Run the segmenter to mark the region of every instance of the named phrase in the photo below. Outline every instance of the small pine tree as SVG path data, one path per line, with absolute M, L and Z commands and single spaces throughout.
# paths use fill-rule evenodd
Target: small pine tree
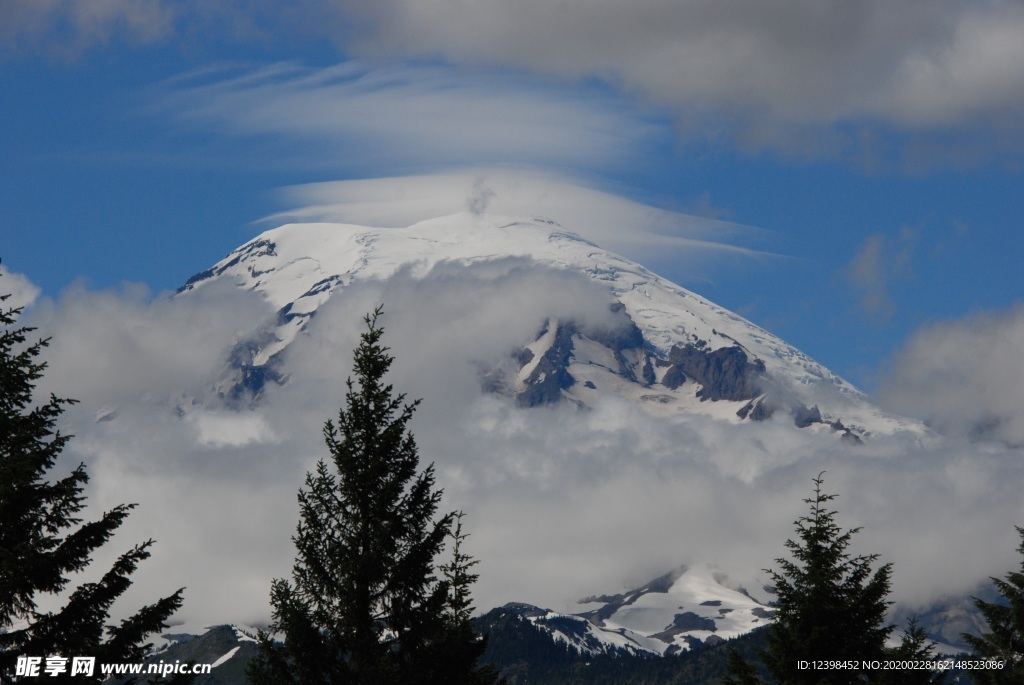
M 877 555 L 851 557 L 847 551 L 852 537 L 859 529 L 842 532 L 835 522 L 836 512 L 826 506 L 835 496 L 822 493 L 822 473 L 814 481 L 814 496 L 804 501 L 810 505 L 810 513 L 794 521 L 799 541 L 787 540 L 786 545 L 794 559 L 777 559 L 781 572 L 769 571 L 777 593 L 775 621 L 768 630 L 766 651 L 762 655 L 766 666 L 776 682 L 790 684 L 857 683 L 872 677 L 872 672 L 800 670 L 797 661 L 819 659 L 860 661 L 884 658 L 885 642 L 893 627 L 884 625 L 890 586 L 891 564 L 885 564 L 872 574 L 871 567 L 877 559 Z
M 60 480 L 47 479 L 70 437 L 57 431 L 55 423 L 72 400 L 51 396 L 47 403 L 33 407 L 33 392 L 47 365 L 37 359 L 49 340 L 26 344 L 31 328 L 15 327 L 20 308 L 0 309 L 0 472 L 0 681 L 13 680 L 18 656 L 96 656 L 94 678 L 46 677 L 49 682 L 101 683 L 99 664 L 115 662 L 141 662 L 151 649 L 145 638 L 167 627 L 165 621 L 182 604 L 182 589 L 144 608 L 117 626 L 105 626 L 112 604 L 131 584 L 130 576 L 140 562 L 150 556 L 151 539 L 124 553 L 101 579 L 76 588 L 60 611 L 39 612 L 37 602 L 38 595 L 62 593 L 70 583 L 69 574 L 87 569 L 93 552 L 107 542 L 135 505 L 118 505 L 97 520 L 82 524 L 78 514 L 85 508 L 83 490 L 89 478 L 82 463 Z
M 467 628 L 471 560 L 461 552 L 462 528 L 456 528 L 456 553 L 443 581 L 436 576 L 434 564 L 453 528 L 454 513 L 434 519 L 441 497 L 432 465 L 420 472 L 416 443 L 406 428 L 419 401 L 408 404 L 383 379 L 394 360 L 380 342 L 383 329 L 377 325 L 380 309 L 365 318 L 367 328 L 353 356 L 356 381 L 347 380 L 346 406 L 339 412 L 337 424 L 328 421 L 323 431 L 334 469 L 321 459 L 299 492 L 300 520 L 293 540 L 298 550 L 291 581 L 276 579 L 272 583 L 273 630 L 284 635 L 284 644 L 273 642 L 269 633 L 260 633 L 261 653 L 250 663 L 249 676 L 253 685 L 340 683 L 356 685 L 414 685 L 418 683 L 487 683 L 484 672 L 474 670 L 479 641 Z
M 444 637 L 439 643 L 438 656 L 440 682 L 452 685 L 489 685 L 497 680 L 496 670 L 489 666 L 478 667 L 477 664 L 487 647 L 487 638 L 476 635 L 473 627 L 472 618 L 473 609 L 470 588 L 479 576 L 469 570 L 480 563 L 462 550 L 468 534 L 463 533 L 462 522 L 464 512 L 454 512 L 454 530 L 450 533 L 453 543 L 450 563 L 440 567 L 449 592 L 445 614 L 447 621 Z
M 930 640 L 925 629 L 921 626 L 916 617 L 912 616 L 898 646 L 887 650 L 887 659 L 897 662 L 931 661 L 935 659 L 934 649 L 937 644 Z M 944 673 L 923 669 L 909 669 L 905 670 L 884 670 L 876 673 L 877 682 L 881 685 L 925 685 L 946 683 L 946 677 Z
M 977 636 L 964 633 L 963 638 L 973 649 L 977 658 L 1000 660 L 1005 663 L 1002 669 L 972 671 L 971 675 L 980 683 L 989 684 L 1019 683 L 1024 682 L 1024 528 L 1017 526 L 1016 530 L 1021 537 L 1021 543 L 1017 550 L 1022 556 L 1020 570 L 1008 573 L 1004 579 L 990 578 L 1005 602 L 991 603 L 975 598 L 974 603 L 984 616 L 990 632 Z

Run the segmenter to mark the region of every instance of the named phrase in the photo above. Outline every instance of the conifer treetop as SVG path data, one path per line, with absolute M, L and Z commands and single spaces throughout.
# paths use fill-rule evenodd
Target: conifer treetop
M 42 376 L 47 364 L 39 359 L 49 339 L 28 343 L 28 336 L 34 329 L 16 325 L 22 308 L 4 308 L 8 295 L 0 295 L 0 506 L 0 636 L 0 680 L 12 677 L 17 657 L 54 655 L 95 656 L 98 663 L 141 661 L 151 648 L 144 638 L 165 628 L 167 618 L 182 605 L 182 589 L 145 607 L 116 626 L 106 624 L 111 606 L 131 584 L 130 577 L 140 562 L 150 556 L 151 539 L 123 553 L 99 580 L 75 587 L 60 610 L 40 612 L 36 603 L 39 595 L 62 593 L 70 584 L 69 574 L 88 568 L 94 551 L 108 541 L 135 505 L 123 503 L 104 513 L 99 519 L 83 523 L 80 514 L 85 506 L 84 487 L 89 480 L 84 464 L 79 464 L 65 478 L 51 479 L 50 473 L 71 437 L 58 431 L 57 422 L 66 407 L 75 401 L 51 395 L 47 402 L 33 406 L 36 383 Z M 100 682 L 99 669 L 93 679 L 81 678 L 77 682 Z

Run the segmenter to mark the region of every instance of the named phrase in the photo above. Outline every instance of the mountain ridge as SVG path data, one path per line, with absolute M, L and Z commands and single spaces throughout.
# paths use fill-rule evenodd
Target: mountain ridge
M 523 340 L 509 341 L 511 367 L 481 370 L 481 388 L 513 396 L 523 408 L 565 401 L 588 408 L 606 392 L 623 395 L 657 413 L 694 412 L 732 421 L 766 420 L 777 412 L 788 414 L 799 428 L 817 426 L 856 441 L 874 432 L 924 432 L 920 424 L 876 410 L 859 390 L 802 352 L 753 323 L 568 230 L 551 219 L 506 217 L 462 213 L 419 222 L 406 227 L 384 228 L 331 223 L 289 224 L 264 232 L 186 282 L 176 294 L 179 298 L 212 282 L 226 280 L 261 295 L 276 311 L 276 319 L 235 347 L 233 363 L 239 375 L 232 394 L 259 393 L 266 382 L 285 382 L 281 358 L 319 309 L 337 291 L 356 283 L 388 279 L 401 272 L 420 279 L 439 269 L 507 263 L 504 269 L 530 263 L 581 274 L 607 294 L 610 326 L 549 317 L 536 332 L 523 332 Z

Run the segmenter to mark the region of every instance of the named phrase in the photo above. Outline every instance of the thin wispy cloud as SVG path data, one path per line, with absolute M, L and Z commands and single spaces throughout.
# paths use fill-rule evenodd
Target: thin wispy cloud
M 903 227 L 896 236 L 888 236 L 879 233 L 868 235 L 847 267 L 846 275 L 849 282 L 859 297 L 859 305 L 863 312 L 877 321 L 888 321 L 897 313 L 897 306 L 891 291 L 894 284 L 903 281 L 911 280 L 913 276 L 912 264 L 918 242 L 918 232 L 910 227 Z
M 798 156 L 846 158 L 867 166 L 897 163 L 917 168 L 935 163 L 976 163 L 994 159 L 1019 160 L 1024 144 L 1024 6 L 1011 0 L 984 2 L 881 0 L 853 3 L 800 0 L 717 2 L 710 0 L 640 0 L 627 4 L 578 0 L 555 4 L 533 0 L 513 6 L 502 0 L 480 0 L 469 6 L 444 0 L 359 2 L 351 0 L 281 2 L 122 0 L 88 3 L 69 0 L 7 1 L 0 46 L 70 50 L 174 41 L 214 45 L 223 40 L 257 46 L 332 41 L 339 57 L 357 56 L 380 71 L 368 77 L 400 80 L 411 75 L 436 84 L 437 70 L 394 66 L 412 59 L 457 66 L 465 88 L 479 88 L 479 69 L 508 69 L 571 92 L 582 83 L 599 81 L 615 89 L 625 102 L 667 110 L 688 142 L 728 144 L 749 152 L 772 150 Z M 565 116 L 556 105 L 533 111 L 534 99 L 520 91 L 514 113 L 507 110 L 512 93 L 496 97 L 493 109 L 478 97 L 452 91 L 452 98 L 477 109 L 458 112 L 455 121 L 468 127 L 467 136 L 483 146 L 494 132 L 480 122 L 487 117 L 510 126 L 510 137 L 520 136 L 527 123 Z M 451 111 L 424 93 L 409 93 L 425 117 L 408 131 L 432 131 Z M 375 139 L 392 117 L 378 110 L 379 123 L 352 110 L 339 124 L 357 124 Z M 331 127 L 299 105 L 288 112 L 300 126 Z M 266 104 L 242 119 L 254 130 L 266 131 Z M 298 98 L 301 104 L 324 103 L 322 93 Z M 229 104 L 221 91 L 220 107 L 235 111 L 241 103 Z M 550 136 L 547 141 L 558 150 L 562 141 Z M 582 127 L 606 124 L 584 119 Z M 459 90 L 447 76 L 447 90 Z
M 261 223 L 275 225 L 290 221 L 308 222 L 325 221 L 381 227 L 407 226 L 425 219 L 468 211 L 511 216 L 531 216 L 550 219 L 605 248 L 654 267 L 665 261 L 690 265 L 693 277 L 709 277 L 712 264 L 728 261 L 778 261 L 786 258 L 765 248 L 776 238 L 771 231 L 725 221 L 663 209 L 585 185 L 567 174 L 515 171 L 507 169 L 481 167 L 449 173 L 307 184 L 281 190 L 281 199 L 290 209 L 265 218 Z
M 442 66 L 414 65 L 373 66 L 369 63 L 346 62 L 332 67 L 310 68 L 292 64 L 278 64 L 228 73 L 207 71 L 169 81 L 155 94 L 156 108 L 190 126 L 215 130 L 220 135 L 255 143 L 267 140 L 284 141 L 293 152 L 282 162 L 378 175 L 396 170 L 421 171 L 479 164 L 503 164 L 595 170 L 636 162 L 647 148 L 668 138 L 665 121 L 598 90 L 567 89 L 495 70 L 465 72 Z
M 717 135 L 733 139 L 742 147 L 811 155 L 878 154 L 870 140 L 879 132 L 892 132 L 941 149 L 977 131 L 1008 133 L 1017 154 L 1021 152 L 1024 79 L 1024 6 L 1009 1 L 967 4 L 946 0 L 924 4 L 910 0 L 851 3 L 790 0 L 774 3 L 644 0 L 625 6 L 610 2 L 529 3 L 513 8 L 499 0 L 483 0 L 469 9 L 443 0 L 409 3 L 385 0 L 367 8 L 349 0 L 337 3 L 358 19 L 345 44 L 370 55 L 443 55 L 456 64 L 500 64 L 573 79 L 599 77 L 621 85 L 624 91 L 673 110 L 685 132 L 702 138 Z

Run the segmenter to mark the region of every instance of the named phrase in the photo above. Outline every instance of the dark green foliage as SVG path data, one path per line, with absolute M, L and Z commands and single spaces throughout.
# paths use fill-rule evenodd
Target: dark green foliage
M 367 327 L 353 356 L 356 381 L 347 380 L 346 406 L 339 412 L 337 423 L 328 421 L 323 432 L 333 464 L 321 460 L 299 493 L 300 521 L 293 539 L 298 551 L 291 581 L 276 579 L 272 583 L 273 629 L 284 635 L 284 644 L 273 642 L 268 634 L 261 634 L 261 651 L 248 670 L 254 685 L 329 683 L 376 685 L 430 683 L 489 683 L 494 677 L 475 667 L 481 648 L 468 623 L 471 560 L 461 551 L 461 526 L 455 530 L 456 555 L 439 580 L 434 565 L 452 531 L 454 513 L 435 518 L 440 499 L 432 465 L 419 472 L 418 450 L 407 426 L 419 401 L 408 404 L 383 380 L 394 360 L 380 342 L 383 331 L 377 324 L 380 309 L 365 318 Z
M 762 659 L 777 683 L 823 685 L 827 683 L 857 683 L 871 677 L 871 672 L 839 670 L 827 672 L 797 669 L 798 661 L 822 659 L 860 662 L 885 658 L 885 640 L 893 628 L 884 624 L 890 586 L 891 564 L 885 564 L 872 573 L 871 567 L 878 555 L 852 556 L 847 552 L 852 537 L 859 529 L 842 532 L 835 522 L 836 512 L 826 506 L 836 496 L 823 494 L 821 487 L 823 481 L 820 475 L 816 478 L 814 496 L 806 501 L 811 512 L 795 521 L 799 541 L 787 540 L 786 545 L 793 559 L 777 558 L 781 571 L 770 571 L 777 595 L 775 623 L 768 630 L 768 645 Z
M 755 669 L 740 653 L 733 648 L 730 648 L 728 654 L 728 674 L 723 681 L 723 685 L 762 685 L 764 681 L 759 678 Z
M 1008 573 L 1004 579 L 992 578 L 994 586 L 1005 602 L 993 603 L 975 598 L 975 604 L 982 613 L 990 631 L 980 636 L 964 634 L 963 638 L 974 650 L 976 658 L 1001 660 L 1005 662 L 1003 669 L 979 671 L 971 673 L 978 683 L 1024 683 L 1024 528 L 1016 527 L 1022 541 L 1018 549 L 1022 557 L 1020 570 Z
M 936 659 L 934 652 L 935 643 L 929 639 L 925 630 L 919 623 L 916 617 L 911 617 L 908 622 L 908 627 L 904 632 L 899 646 L 887 650 L 886 658 L 896 662 L 932 661 Z M 918 670 L 885 670 L 876 672 L 876 682 L 888 685 L 922 685 L 943 683 L 947 682 L 946 674 L 942 673 L 922 669 Z
M 453 543 L 450 563 L 441 567 L 444 580 L 448 587 L 448 600 L 444 615 L 448 623 L 440 649 L 445 656 L 440 662 L 439 682 L 450 683 L 454 685 L 488 685 L 497 681 L 497 672 L 489 665 L 478 668 L 473 667 L 481 658 L 486 650 L 487 639 L 476 634 L 472 618 L 473 609 L 470 588 L 479 575 L 469 572 L 478 562 L 463 551 L 463 544 L 468 535 L 463 532 L 462 523 L 464 512 L 454 512 L 454 530 L 450 533 Z
M 135 505 L 118 505 L 95 521 L 84 523 L 78 516 L 86 504 L 83 489 L 89 478 L 81 463 L 62 479 L 47 479 L 70 437 L 56 430 L 57 420 L 72 401 L 51 396 L 45 404 L 33 407 L 33 392 L 47 365 L 38 359 L 48 340 L 27 344 L 27 337 L 32 329 L 15 326 L 20 309 L 2 309 L 0 341 L 0 680 L 7 681 L 14 673 L 17 656 L 95 656 L 98 662 L 94 679 L 75 676 L 75 683 L 100 682 L 99 664 L 106 662 L 141 662 L 151 649 L 145 638 L 166 627 L 165 620 L 182 604 L 182 590 L 147 606 L 115 627 L 106 625 L 112 603 L 131 585 L 130 577 L 140 562 L 150 556 L 151 539 L 124 553 L 100 580 L 75 588 L 60 611 L 39 612 L 36 600 L 39 595 L 61 593 L 69 586 L 69 574 L 88 568 L 92 553 L 110 538 Z M 68 674 L 47 678 L 48 682 L 72 681 Z

